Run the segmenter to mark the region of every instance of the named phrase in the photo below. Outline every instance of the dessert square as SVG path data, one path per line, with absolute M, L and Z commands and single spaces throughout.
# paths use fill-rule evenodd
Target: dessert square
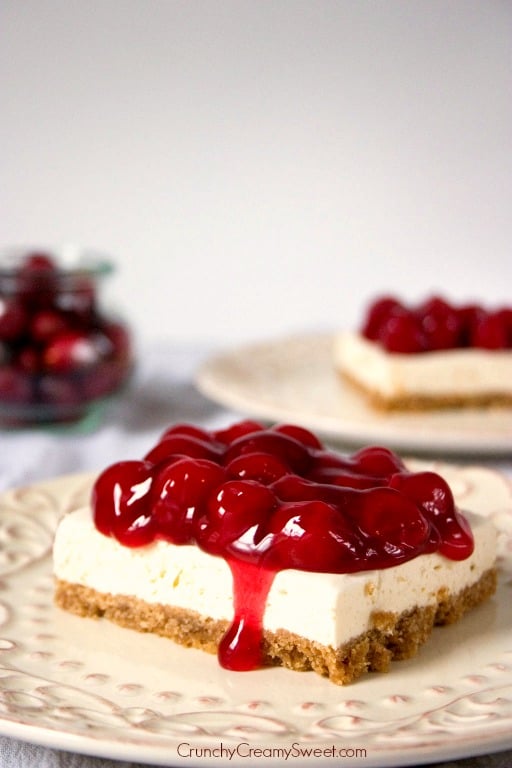
M 95 482 L 90 506 L 68 514 L 59 525 L 53 547 L 57 605 L 83 617 L 106 618 L 128 628 L 160 634 L 184 645 L 215 653 L 223 667 L 240 672 L 278 664 L 294 670 L 312 670 L 338 684 L 348 684 L 368 671 L 386 671 L 392 661 L 414 656 L 437 624 L 451 623 L 492 595 L 496 586 L 496 533 L 491 523 L 481 516 L 457 510 L 449 485 L 435 472 L 410 472 L 400 458 L 386 448 L 371 446 L 346 456 L 327 449 L 312 433 L 296 425 L 265 426 L 246 420 L 227 429 L 208 432 L 192 425 L 172 426 L 142 460 L 121 461 L 106 468 Z
M 371 405 L 384 410 L 416 410 L 471 407 L 512 406 L 512 308 L 504 308 L 491 312 L 478 305 L 456 306 L 434 296 L 417 306 L 408 306 L 393 297 L 384 297 L 377 300 L 369 307 L 359 331 L 338 333 L 335 338 L 333 350 L 334 366 L 341 376 L 359 389 Z

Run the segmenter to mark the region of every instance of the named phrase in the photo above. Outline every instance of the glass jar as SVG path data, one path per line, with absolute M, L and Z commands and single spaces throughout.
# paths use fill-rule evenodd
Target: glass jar
M 79 249 L 47 250 L 19 248 L 0 252 L 0 426 L 29 426 L 80 422 L 95 413 L 126 384 L 133 369 L 133 354 L 130 330 L 124 323 L 103 310 L 99 300 L 99 282 L 115 270 L 112 262 L 101 255 Z

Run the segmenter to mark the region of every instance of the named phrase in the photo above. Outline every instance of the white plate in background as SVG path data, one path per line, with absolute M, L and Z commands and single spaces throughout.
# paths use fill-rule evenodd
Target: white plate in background
M 383 443 L 397 450 L 481 456 L 512 453 L 512 408 L 459 409 L 410 413 L 382 413 L 371 408 L 362 396 L 336 374 L 331 357 L 332 337 L 329 333 L 286 338 L 244 346 L 214 356 L 203 364 L 196 373 L 195 384 L 201 392 L 218 403 L 256 418 L 272 421 L 286 421 L 300 423 L 327 438 L 357 445 Z

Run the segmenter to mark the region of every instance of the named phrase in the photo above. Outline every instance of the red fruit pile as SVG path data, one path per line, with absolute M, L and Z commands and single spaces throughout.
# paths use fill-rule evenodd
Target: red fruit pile
M 178 425 L 169 429 L 142 461 L 124 461 L 110 466 L 97 478 L 93 493 L 94 520 L 99 530 L 128 546 L 143 546 L 160 538 L 176 544 L 195 544 L 212 554 L 249 561 L 273 570 L 296 568 L 309 571 L 344 573 L 396 565 L 425 552 L 439 551 L 452 559 L 463 559 L 472 552 L 472 538 L 465 521 L 456 510 L 449 486 L 435 472 L 410 473 L 396 454 L 382 447 L 367 447 L 347 457 L 325 449 L 312 433 L 291 424 L 267 428 L 247 420 L 227 430 L 209 432 L 190 425 Z
M 41 253 L 31 253 L 21 258 L 14 268 L 0 269 L 0 403 L 3 411 L 26 416 L 27 421 L 50 420 L 79 416 L 85 405 L 116 391 L 128 377 L 132 365 L 129 333 L 124 325 L 105 316 L 98 307 L 94 272 L 88 269 L 73 271 L 60 270 L 52 256 Z
M 436 295 L 416 306 L 408 306 L 393 297 L 381 297 L 371 304 L 364 319 L 362 333 L 366 338 L 377 342 L 389 352 L 408 354 L 471 347 L 492 350 L 512 349 L 512 308 L 506 307 L 491 311 L 480 305 L 455 306 Z
M 236 670 L 254 669 L 263 663 L 263 616 L 268 593 L 276 571 L 291 568 L 319 572 L 346 573 L 394 566 L 425 553 L 437 551 L 456 561 L 470 556 L 474 543 L 467 521 L 458 513 L 448 484 L 434 472 L 410 473 L 396 454 L 382 447 L 367 447 L 347 457 L 327 450 L 311 432 L 295 425 L 281 425 L 268 429 L 252 421 L 242 421 L 225 430 L 210 432 L 185 423 L 169 428 L 142 461 L 123 461 L 109 467 L 97 478 L 92 495 L 94 521 L 99 531 L 129 547 L 143 546 L 160 539 L 179 545 L 196 544 L 209 554 L 224 557 L 233 574 L 234 619 L 219 646 L 219 661 L 224 667 Z

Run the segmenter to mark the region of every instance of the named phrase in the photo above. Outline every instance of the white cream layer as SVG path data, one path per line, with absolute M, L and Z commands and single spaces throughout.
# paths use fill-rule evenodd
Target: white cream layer
M 460 349 L 412 354 L 391 354 L 375 343 L 354 332 L 342 332 L 334 338 L 333 357 L 336 368 L 369 390 L 386 398 L 410 395 L 435 396 L 476 396 L 488 394 L 497 395 L 512 395 L 512 350 L 489 351 L 481 349 Z
M 335 647 L 370 629 L 372 611 L 402 612 L 411 608 L 435 603 L 438 590 L 444 587 L 454 594 L 476 581 L 495 562 L 496 536 L 494 526 L 483 517 L 468 515 L 475 538 L 475 552 L 464 561 L 456 562 L 437 554 L 423 555 L 399 566 L 347 575 L 314 573 L 288 569 L 277 573 L 268 597 L 263 624 L 267 630 L 285 629 L 325 645 Z M 208 555 L 194 545 L 175 546 L 161 541 L 136 549 L 130 549 L 96 531 L 89 508 L 68 514 L 59 524 L 54 545 L 54 573 L 57 578 L 108 593 L 134 596 L 150 603 L 159 603 L 182 607 L 216 619 L 233 619 L 232 581 L 230 569 L 222 558 Z

